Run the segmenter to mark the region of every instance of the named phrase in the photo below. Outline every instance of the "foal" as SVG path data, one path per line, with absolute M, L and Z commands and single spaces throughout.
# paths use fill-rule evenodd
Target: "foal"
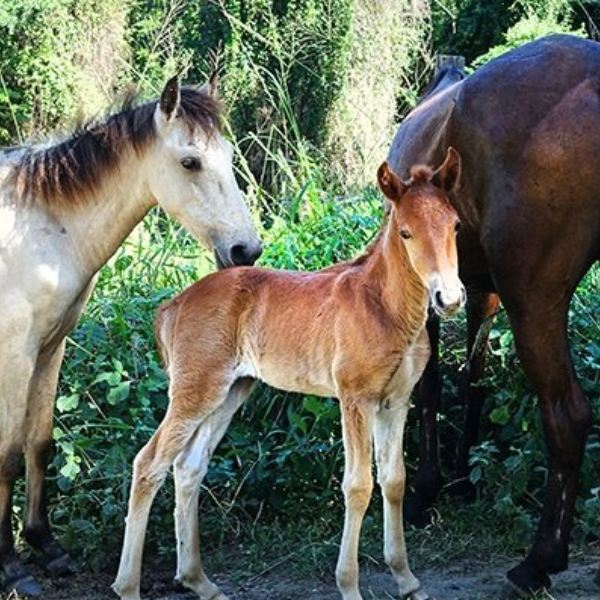
M 378 172 L 379 185 L 391 204 L 387 222 L 367 253 L 355 260 L 312 273 L 277 271 L 255 268 L 236 268 L 205 277 L 161 309 L 154 329 L 170 378 L 170 405 L 161 426 L 136 458 L 121 562 L 114 588 L 123 600 L 138 600 L 143 543 L 151 504 L 170 466 L 175 462 L 176 519 L 178 562 L 177 579 L 205 600 L 226 600 L 226 596 L 205 575 L 200 558 L 197 505 L 200 483 L 207 470 L 209 458 L 228 427 L 231 418 L 250 393 L 257 378 L 281 389 L 323 396 L 336 396 L 340 400 L 346 465 L 343 486 L 346 514 L 337 570 L 337 582 L 344 600 L 361 600 L 358 584 L 358 546 L 361 523 L 372 493 L 371 463 L 373 442 L 385 504 L 385 558 L 397 582 L 401 597 L 422 600 L 428 597 L 408 567 L 403 534 L 402 505 L 404 491 L 403 432 L 410 394 L 430 355 L 425 325 L 429 301 L 440 315 L 454 315 L 465 302 L 465 291 L 458 277 L 456 245 L 457 216 L 445 193 L 454 191 L 460 171 L 460 157 L 450 148 L 444 163 L 436 173 L 425 167 L 413 168 L 411 181 L 404 183 L 383 163 Z

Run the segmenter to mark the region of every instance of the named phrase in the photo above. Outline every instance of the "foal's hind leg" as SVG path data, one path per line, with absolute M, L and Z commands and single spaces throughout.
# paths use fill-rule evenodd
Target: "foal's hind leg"
M 57 576 L 73 573 L 75 567 L 74 562 L 53 538 L 49 521 L 45 493 L 45 478 L 46 470 L 52 451 L 52 433 L 54 401 L 58 382 L 59 372 L 64 353 L 65 341 L 48 357 L 41 357 L 38 361 L 30 389 L 26 422 L 26 441 L 25 446 L 27 493 L 24 535 L 27 542 L 42 554 L 42 563 L 50 575 Z
M 176 458 L 174 471 L 175 477 L 176 507 L 175 513 L 178 561 L 176 580 L 199 595 L 202 600 L 228 600 L 216 585 L 209 580 L 204 571 L 201 559 L 199 545 L 198 500 L 201 483 L 207 471 L 210 459 L 216 447 L 225 433 L 235 413 L 251 393 L 254 383 L 253 379 L 240 379 L 232 387 L 224 404 L 213 412 L 199 427 L 194 436 L 180 455 Z
M 158 429 L 146 446 L 140 451 L 135 460 L 125 533 L 119 569 L 113 589 L 124 600 L 139 600 L 140 596 L 139 590 L 143 549 L 148 519 L 152 503 L 157 492 L 162 485 L 169 469 L 177 457 L 185 448 L 202 422 L 225 400 L 230 384 L 218 386 L 206 386 L 206 396 L 195 385 L 182 389 L 172 389 L 170 393 L 170 405 L 166 415 Z

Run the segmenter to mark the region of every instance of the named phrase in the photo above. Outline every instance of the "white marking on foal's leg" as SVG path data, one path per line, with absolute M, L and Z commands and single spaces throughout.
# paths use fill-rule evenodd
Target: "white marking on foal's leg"
M 342 414 L 342 423 L 345 457 L 345 468 L 343 484 L 345 499 L 345 516 L 344 527 L 336 571 L 337 584 L 344 600 L 363 600 L 358 587 L 359 577 L 358 551 L 360 534 L 363 518 L 370 500 L 373 486 L 372 479 L 372 407 L 365 403 L 364 408 L 354 403 L 347 404 L 342 400 L 341 406 Z
M 236 383 L 229 392 L 226 402 L 207 418 L 200 426 L 192 439 L 181 454 L 177 458 L 175 464 L 175 479 L 176 507 L 175 514 L 178 558 L 176 579 L 199 595 L 202 600 L 227 600 L 227 598 L 205 574 L 202 563 L 199 546 L 198 499 L 201 483 L 207 471 L 209 462 L 214 450 L 225 433 L 234 414 L 251 392 L 252 384 L 249 380 L 243 380 Z
M 386 562 L 390 568 L 398 585 L 400 597 L 410 596 L 414 600 L 428 597 L 423 591 L 419 590 L 420 584 L 409 568 L 405 544 L 402 511 L 406 477 L 403 456 L 403 436 L 409 401 L 402 399 L 380 409 L 376 415 L 374 428 L 376 457 L 378 472 L 378 480 L 381 486 L 384 500 L 384 554 Z

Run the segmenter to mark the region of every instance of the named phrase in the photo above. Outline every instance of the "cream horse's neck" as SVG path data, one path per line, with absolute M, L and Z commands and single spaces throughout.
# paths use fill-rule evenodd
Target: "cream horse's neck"
M 76 208 L 68 207 L 52 210 L 53 215 L 61 222 L 65 212 L 69 210 L 68 226 L 61 223 L 61 231 L 71 247 L 77 269 L 82 275 L 91 277 L 107 262 L 134 228 L 156 202 L 149 191 L 147 183 L 145 153 L 138 156 L 134 151 L 129 151 L 121 158 L 121 165 L 110 174 L 92 196 Z

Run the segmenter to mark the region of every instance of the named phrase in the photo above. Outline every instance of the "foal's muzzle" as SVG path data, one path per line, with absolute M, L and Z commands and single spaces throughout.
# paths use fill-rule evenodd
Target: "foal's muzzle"
M 466 291 L 462 283 L 450 289 L 441 287 L 433 288 L 431 294 L 431 305 L 433 309 L 438 316 L 444 317 L 456 315 L 466 302 Z

